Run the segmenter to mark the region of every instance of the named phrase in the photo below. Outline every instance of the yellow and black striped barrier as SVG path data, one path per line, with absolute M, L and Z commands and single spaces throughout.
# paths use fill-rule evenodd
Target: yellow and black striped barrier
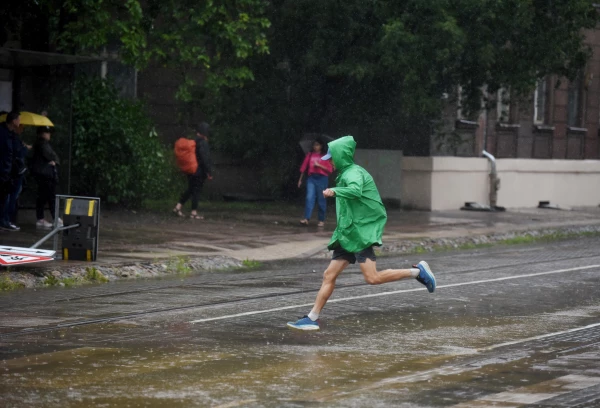
M 72 197 L 66 199 L 63 220 L 64 226 L 79 224 L 78 227 L 63 231 L 62 242 L 62 250 L 63 260 L 95 261 L 97 256 L 98 239 L 99 203 L 99 199 L 95 198 Z

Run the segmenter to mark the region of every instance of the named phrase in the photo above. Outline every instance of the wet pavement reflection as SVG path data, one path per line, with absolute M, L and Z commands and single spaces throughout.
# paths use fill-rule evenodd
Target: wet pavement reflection
M 600 239 L 589 238 L 542 246 L 509 247 L 437 254 L 429 259 L 438 279 L 439 290 L 431 296 L 413 280 L 378 286 L 365 285 L 356 266 L 340 276 L 339 286 L 322 316 L 322 332 L 309 334 L 287 331 L 284 323 L 308 312 L 325 263 L 316 261 L 273 263 L 264 271 L 196 275 L 181 279 L 119 283 L 76 290 L 46 290 L 0 295 L 0 358 L 0 405 L 10 407 L 167 407 L 280 407 L 325 406 L 477 407 L 600 406 Z M 382 268 L 410 262 L 402 258 L 382 258 Z

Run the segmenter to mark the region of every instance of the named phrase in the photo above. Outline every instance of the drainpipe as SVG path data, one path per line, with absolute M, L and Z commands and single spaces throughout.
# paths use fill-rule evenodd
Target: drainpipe
M 500 180 L 497 176 L 496 161 L 495 157 L 486 151 L 484 149 L 481 154 L 486 157 L 490 162 L 491 166 L 491 170 L 489 176 L 490 181 L 489 204 L 492 210 L 497 206 L 497 193 L 500 187 Z

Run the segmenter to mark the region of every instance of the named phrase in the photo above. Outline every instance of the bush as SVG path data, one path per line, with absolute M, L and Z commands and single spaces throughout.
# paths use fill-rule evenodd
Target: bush
M 73 100 L 73 144 L 72 185 L 74 194 L 98 196 L 111 203 L 118 203 L 130 206 L 139 206 L 144 199 L 158 196 L 167 184 L 171 172 L 166 148 L 160 143 L 156 132 L 141 103 L 120 97 L 115 87 L 109 82 L 94 78 L 86 78 L 77 81 L 74 87 Z

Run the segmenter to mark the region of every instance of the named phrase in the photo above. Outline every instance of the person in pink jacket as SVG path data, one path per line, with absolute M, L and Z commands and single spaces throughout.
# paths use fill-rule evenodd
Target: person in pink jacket
M 311 152 L 307 153 L 300 169 L 301 174 L 298 183 L 299 189 L 302 184 L 302 180 L 305 172 L 309 173 L 306 183 L 305 217 L 300 222 L 301 224 L 308 225 L 310 219 L 315 205 L 315 200 L 318 200 L 318 227 L 324 226 L 326 210 L 326 200 L 322 193 L 328 186 L 328 176 L 332 173 L 333 169 L 329 160 L 322 160 L 324 144 L 319 140 L 313 142 L 313 148 Z

